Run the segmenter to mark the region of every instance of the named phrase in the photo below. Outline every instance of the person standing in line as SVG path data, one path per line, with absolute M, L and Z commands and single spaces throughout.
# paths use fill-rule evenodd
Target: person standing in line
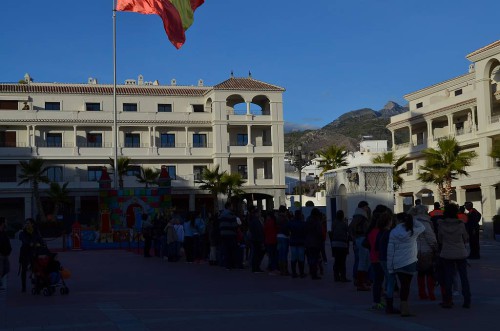
M 177 260 L 176 250 L 177 240 L 177 234 L 175 229 L 173 220 L 171 220 L 173 219 L 169 220 L 164 230 L 166 239 L 165 238 L 166 246 L 166 254 L 164 254 L 167 258 L 169 262 L 173 262 Z
M 471 304 L 471 293 L 467 273 L 467 250 L 465 245 L 468 239 L 468 235 L 463 222 L 457 218 L 458 206 L 454 204 L 450 204 L 445 207 L 444 215 L 445 219 L 441 222 L 438 240 L 442 246 L 440 256 L 444 270 L 444 291 L 442 308 L 450 308 L 453 306 L 452 295 L 453 277 L 457 269 L 461 282 L 462 292 L 464 299 L 463 308 L 470 308 Z
M 176 233 L 176 239 L 177 237 L 175 248 L 175 256 L 174 261 L 176 262 L 180 260 L 181 256 L 181 248 L 183 247 L 184 239 L 184 227 L 179 216 L 175 216 L 174 218 L 173 216 L 174 223 L 173 221 L 173 226 Z
M 269 275 L 278 275 L 279 271 L 277 270 L 278 266 L 277 240 L 277 233 L 278 231 L 276 223 L 276 217 L 272 212 L 268 212 L 264 223 L 265 243 L 266 250 L 268 257 L 268 265 L 267 270 L 269 271 Z
M 418 237 L 425 229 L 424 225 L 417 221 L 409 214 L 403 213 L 397 214 L 398 225 L 390 232 L 387 254 L 387 263 L 389 273 L 395 273 L 399 279 L 401 284 L 400 294 L 401 306 L 401 316 L 406 317 L 411 316 L 409 309 L 408 302 L 410 287 L 413 276 L 416 272 L 417 258 L 418 253 L 417 242 Z
M 369 250 L 362 245 L 363 241 L 365 240 L 367 231 L 369 226 L 369 221 L 371 214 L 368 202 L 364 201 L 359 201 L 358 207 L 355 211 L 351 222 L 349 226 L 349 234 L 353 241 L 353 245 L 355 258 L 353 266 L 353 275 L 354 283 L 358 291 L 370 291 L 371 289 L 368 283 L 368 270 L 370 265 L 369 256 Z
M 237 267 L 237 256 L 239 249 L 237 239 L 238 225 L 237 218 L 231 209 L 231 203 L 226 201 L 225 208 L 220 215 L 219 220 L 220 220 L 219 224 L 222 246 L 223 256 L 224 262 L 224 266 L 228 271 Z
M 333 268 L 334 278 L 334 282 L 351 282 L 346 276 L 346 260 L 348 253 L 348 229 L 347 220 L 342 210 L 338 210 L 332 223 L 331 234 L 331 239 L 332 253 L 334 260 Z
M 469 237 L 470 253 L 468 257 L 470 259 L 480 259 L 480 252 L 479 233 L 480 227 L 479 223 L 481 220 L 481 214 L 474 208 L 472 202 L 468 201 L 463 205 L 468 212 L 467 217 L 466 229 L 468 233 Z
M 42 240 L 40 235 L 36 229 L 34 219 L 28 218 L 26 221 L 25 225 L 19 235 L 19 238 L 22 243 L 21 245 L 19 257 L 22 292 L 26 292 L 26 282 L 28 269 L 31 265 L 36 249 L 42 245 Z
M 384 272 L 385 284 L 386 308 L 386 314 L 399 314 L 402 312 L 395 308 L 394 307 L 394 301 L 393 301 L 396 282 L 396 277 L 394 273 L 389 273 L 387 264 L 387 253 L 390 234 L 394 226 L 394 216 L 391 210 L 388 208 L 388 213 L 390 217 L 380 219 L 380 223 L 379 225 L 380 231 L 378 237 L 378 244 L 379 258 L 380 264 Z
M 6 220 L 4 217 L 0 217 L 0 292 L 6 291 L 7 287 L 7 276 L 10 271 L 10 264 L 9 257 L 12 251 L 10 240 L 6 232 Z
M 436 300 L 435 293 L 434 294 L 435 289 L 434 268 L 434 263 L 438 248 L 437 240 L 434 232 L 433 225 L 427 212 L 427 207 L 422 205 L 414 207 L 413 212 L 414 219 L 422 223 L 425 228 L 424 232 L 418 237 L 417 245 L 418 249 L 418 255 L 417 270 L 418 274 L 417 279 L 419 297 L 422 301 L 428 299 L 432 301 Z
M 193 228 L 194 230 L 195 215 L 191 212 L 188 213 L 188 218 L 184 221 L 183 225 L 184 229 L 184 243 L 183 243 L 186 260 L 187 263 L 193 263 L 194 261 L 194 245 L 195 247 Z
M 217 214 L 215 214 L 210 216 L 209 220 L 208 229 L 208 237 L 210 245 L 209 260 L 209 265 L 214 266 L 221 263 L 220 255 L 220 237 L 219 220 Z
M 323 240 L 322 241 L 321 213 L 318 208 L 313 208 L 309 217 L 306 222 L 306 234 L 305 241 L 306 253 L 308 261 L 310 274 L 313 280 L 318 280 L 322 278 L 318 276 L 318 264 L 320 257 L 320 253 L 321 247 Z
M 288 270 L 288 261 L 289 239 L 288 214 L 286 206 L 281 205 L 278 212 L 277 217 L 277 230 L 278 228 L 277 237 L 278 259 L 279 268 L 281 276 L 289 276 L 290 274 Z
M 142 219 L 142 233 L 144 240 L 144 257 L 151 257 L 150 253 L 152 245 L 153 236 L 153 232 L 154 230 L 153 225 L 148 215 L 144 213 L 141 217 Z
M 292 277 L 296 278 L 300 276 L 301 279 L 307 277 L 304 271 L 305 267 L 305 247 L 306 225 L 301 209 L 295 210 L 293 219 L 288 224 L 290 232 L 290 240 L 291 262 Z M 299 274 L 297 274 L 297 263 L 299 270 Z
M 387 207 L 383 205 L 377 205 L 373 212 L 370 227 L 367 233 L 367 239 L 370 249 L 369 257 L 370 257 L 371 266 L 374 276 L 373 289 L 372 287 L 373 302 L 372 309 L 377 310 L 385 310 L 385 305 L 381 302 L 382 292 L 382 286 L 384 279 L 384 270 L 381 265 L 379 257 L 379 236 L 382 230 L 385 228 L 388 221 L 391 216 L 387 211 Z
M 251 267 L 253 273 L 262 273 L 263 271 L 260 266 L 264 255 L 264 230 L 260 215 L 260 210 L 252 206 L 249 209 L 249 231 L 248 229 L 251 254 Z

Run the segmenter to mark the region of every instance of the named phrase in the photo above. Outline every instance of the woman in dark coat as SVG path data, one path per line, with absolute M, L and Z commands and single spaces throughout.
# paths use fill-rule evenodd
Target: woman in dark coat
M 306 234 L 305 241 L 306 253 L 308 261 L 311 278 L 315 280 L 321 279 L 318 275 L 318 265 L 321 248 L 323 241 L 323 234 L 321 220 L 322 222 L 322 215 L 318 208 L 313 208 L 311 213 L 307 220 L 306 225 Z

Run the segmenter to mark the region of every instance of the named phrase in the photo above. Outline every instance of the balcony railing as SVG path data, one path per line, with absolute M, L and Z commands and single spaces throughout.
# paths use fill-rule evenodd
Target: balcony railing
M 20 148 L 27 147 L 27 144 L 23 142 L 5 142 L 0 144 L 0 148 Z

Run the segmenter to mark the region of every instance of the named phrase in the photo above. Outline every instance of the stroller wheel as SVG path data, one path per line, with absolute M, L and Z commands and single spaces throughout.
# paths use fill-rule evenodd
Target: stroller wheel
M 64 287 L 60 288 L 60 294 L 63 295 L 67 295 L 69 293 L 69 289 L 67 287 Z
M 50 296 L 52 294 L 50 289 L 48 288 L 44 288 L 43 291 L 43 295 L 46 296 Z

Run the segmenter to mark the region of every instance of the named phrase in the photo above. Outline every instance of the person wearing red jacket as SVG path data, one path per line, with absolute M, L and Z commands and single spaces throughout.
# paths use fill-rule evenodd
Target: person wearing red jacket
M 266 252 L 268 256 L 268 270 L 270 275 L 274 275 L 279 274 L 278 269 L 277 271 L 278 265 L 277 238 L 278 229 L 275 215 L 271 212 L 269 212 L 266 217 L 264 225 L 264 241 Z

